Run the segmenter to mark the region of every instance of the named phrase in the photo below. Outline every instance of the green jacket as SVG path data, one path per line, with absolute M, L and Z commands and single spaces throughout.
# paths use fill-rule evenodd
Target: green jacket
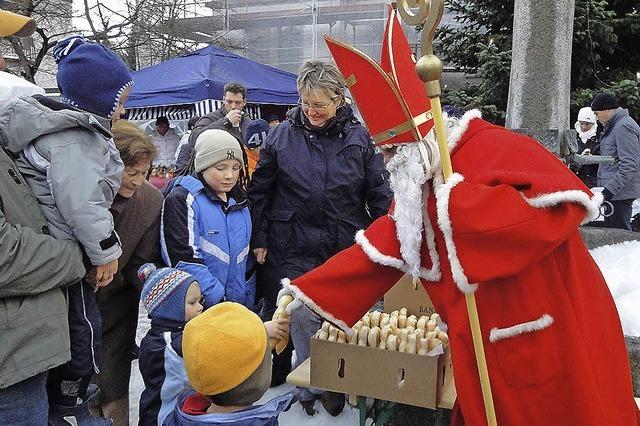
M 79 247 L 74 242 L 57 240 L 47 235 L 47 226 L 36 200 L 8 154 L 0 147 L 0 390 L 68 361 L 70 356 L 66 298 L 62 287 L 79 279 L 85 274 Z

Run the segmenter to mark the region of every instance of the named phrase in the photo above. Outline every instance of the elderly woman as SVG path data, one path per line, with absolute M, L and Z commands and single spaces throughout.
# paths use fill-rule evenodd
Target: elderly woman
M 158 244 L 159 220 L 163 199 L 161 193 L 145 180 L 156 152 L 150 137 L 133 124 L 124 120 L 118 120 L 112 128 L 114 139 L 125 167 L 120 188 L 110 210 L 113 216 L 115 229 L 121 240 L 123 253 L 119 260 L 118 270 L 111 284 L 98 290 L 97 299 L 103 320 L 102 351 L 102 366 L 101 373 L 93 378 L 101 390 L 95 414 L 111 417 L 116 425 L 128 425 L 129 405 L 129 382 L 131 371 L 132 352 L 135 346 L 139 298 L 141 287 L 137 275 L 138 268 L 143 264 L 149 262 L 160 262 Z
M 290 111 L 286 120 L 271 130 L 260 152 L 260 159 L 249 186 L 253 225 L 252 248 L 259 263 L 263 264 L 258 291 L 265 299 L 269 308 L 274 309 L 281 277 L 297 277 L 325 262 L 328 258 L 353 244 L 356 231 L 365 228 L 375 219 L 387 213 L 391 196 L 381 155 L 375 153 L 370 135 L 355 117 L 351 108 L 345 101 L 345 82 L 335 65 L 316 61 L 308 61 L 300 68 L 297 83 L 298 90 L 301 96 L 299 105 Z M 292 339 L 296 350 L 298 364 L 309 356 L 311 335 L 320 327 L 320 320 L 310 315 L 306 319 L 292 324 Z M 274 358 L 273 385 L 282 384 L 290 368 L 290 350 L 286 356 Z M 331 414 L 336 415 L 343 409 L 344 397 L 333 394 L 324 394 L 320 399 Z M 299 398 L 308 414 L 313 414 L 313 401 L 318 396 L 307 390 L 299 390 Z

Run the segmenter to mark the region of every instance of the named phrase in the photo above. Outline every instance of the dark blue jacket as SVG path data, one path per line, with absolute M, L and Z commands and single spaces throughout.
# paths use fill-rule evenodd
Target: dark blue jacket
M 294 108 L 289 114 L 288 119 L 272 130 L 261 150 L 259 162 L 249 185 L 249 196 L 253 226 L 252 248 L 264 247 L 268 249 L 267 262 L 284 270 L 303 273 L 321 264 L 331 256 L 353 244 L 356 231 L 367 227 L 373 220 L 387 213 L 392 198 L 381 154 L 376 154 L 370 135 L 354 116 L 350 107 L 346 105 L 339 108 L 336 115 L 320 129 L 312 130 L 300 108 Z
M 139 426 L 162 424 L 164 420 L 173 410 L 179 395 L 186 389 L 190 389 L 182 356 L 182 340 L 184 324 L 180 324 L 173 322 L 152 320 L 151 327 L 147 334 L 143 339 L 140 345 L 139 358 L 139 366 L 145 387 L 140 399 L 139 410 Z
M 291 402 L 293 395 L 289 393 L 275 398 L 261 405 L 256 405 L 245 410 L 232 413 L 225 413 L 194 415 L 185 414 L 181 409 L 186 399 L 194 393 L 192 392 L 185 392 L 180 396 L 173 412 L 168 416 L 164 422 L 163 426 L 187 426 L 210 425 L 239 426 L 276 426 L 279 424 L 278 419 L 279 414 L 287 408 Z

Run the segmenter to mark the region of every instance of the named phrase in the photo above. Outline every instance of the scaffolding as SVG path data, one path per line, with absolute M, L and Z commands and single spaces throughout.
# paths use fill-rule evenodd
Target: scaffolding
M 237 52 L 251 59 L 291 72 L 296 72 L 301 63 L 309 59 L 330 60 L 330 55 L 322 37 L 325 33 L 351 44 L 371 57 L 379 59 L 382 35 L 387 14 L 385 0 L 260 0 L 218 0 L 205 3 L 212 15 L 181 19 L 177 24 L 176 31 L 183 37 L 205 43 L 224 38 L 232 40 Z M 405 26 L 405 31 L 411 44 L 417 47 L 419 43 L 419 36 L 414 30 Z M 444 22 L 456 25 L 451 16 L 445 13 Z

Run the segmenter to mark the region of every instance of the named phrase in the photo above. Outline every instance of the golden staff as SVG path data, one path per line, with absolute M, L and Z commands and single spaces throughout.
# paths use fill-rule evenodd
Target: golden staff
M 439 81 L 443 70 L 442 62 L 433 53 L 433 38 L 444 11 L 444 0 L 398 0 L 398 11 L 405 22 L 411 26 L 422 26 L 421 55 L 416 64 L 416 71 L 419 77 L 424 83 L 426 94 L 430 98 L 434 121 L 435 134 L 440 154 L 443 173 L 445 181 L 453 173 L 443 118 L 440 99 L 441 90 Z M 486 360 L 476 302 L 474 294 L 470 293 L 465 296 L 475 354 L 480 380 L 483 398 L 488 425 L 492 426 L 497 424 Z

